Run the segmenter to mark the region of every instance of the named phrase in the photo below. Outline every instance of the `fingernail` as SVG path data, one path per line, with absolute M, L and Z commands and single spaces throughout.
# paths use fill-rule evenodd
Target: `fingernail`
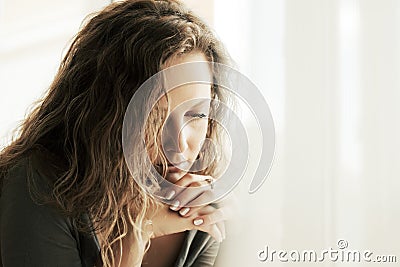
M 193 223 L 194 223 L 194 225 L 198 226 L 202 224 L 203 224 L 204 220 L 203 222 L 203 219 L 199 218 L 201 219 L 195 219 Z
M 170 191 L 166 196 L 166 199 L 169 200 L 175 195 L 175 191 L 174 190 Z
M 188 207 L 185 208 L 180 210 L 179 213 L 184 216 L 185 215 L 190 211 L 190 208 Z
M 180 202 L 177 200 L 175 200 L 173 204 L 170 208 L 171 209 L 175 211 L 178 209 Z

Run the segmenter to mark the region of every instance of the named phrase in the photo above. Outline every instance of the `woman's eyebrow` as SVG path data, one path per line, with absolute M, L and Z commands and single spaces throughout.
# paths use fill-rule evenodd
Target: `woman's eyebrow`
M 209 106 L 211 101 L 210 99 L 204 99 L 206 100 L 202 100 L 196 104 L 195 104 L 191 107 L 193 108 L 201 107 L 207 105 Z

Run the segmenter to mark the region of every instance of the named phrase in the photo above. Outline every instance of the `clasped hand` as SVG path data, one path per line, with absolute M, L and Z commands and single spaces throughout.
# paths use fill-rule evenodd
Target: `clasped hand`
M 226 237 L 225 228 L 225 221 L 232 217 L 234 197 L 225 198 L 217 202 L 210 203 L 210 200 L 215 199 L 215 190 L 212 183 L 214 179 L 209 176 L 195 174 L 182 171 L 178 168 L 170 169 L 167 175 L 166 180 L 176 185 L 173 189 L 169 188 L 162 191 L 162 195 L 170 204 L 163 204 L 151 218 L 153 226 L 153 238 L 185 231 L 195 229 L 205 232 L 211 235 L 217 242 L 221 242 Z

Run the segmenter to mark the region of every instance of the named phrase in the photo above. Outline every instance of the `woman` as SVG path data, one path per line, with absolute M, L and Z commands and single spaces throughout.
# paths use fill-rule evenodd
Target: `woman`
M 116 2 L 92 17 L 80 31 L 72 43 L 47 94 L 22 124 L 19 136 L 0 153 L 0 187 L 1 191 L 0 236 L 2 266 L 212 266 L 217 254 L 219 243 L 225 236 L 226 209 L 206 203 L 196 207 L 184 206 L 192 200 L 185 188 L 202 187 L 204 193 L 212 187 L 212 177 L 218 178 L 217 163 L 225 154 L 216 151 L 214 162 L 204 169 L 191 172 L 183 168 L 176 168 L 167 153 L 183 155 L 187 161 L 193 163 L 201 154 L 202 141 L 206 138 L 221 146 L 218 125 L 209 120 L 207 112 L 219 112 L 208 101 L 201 112 L 191 113 L 179 111 L 173 117 L 170 110 L 179 109 L 182 103 L 198 99 L 217 99 L 224 102 L 226 98 L 216 85 L 187 85 L 170 91 L 156 103 L 145 123 L 145 143 L 147 152 L 136 150 L 134 166 L 154 184 L 153 173 L 143 167 L 148 157 L 155 168 L 166 181 L 182 186 L 181 192 L 165 192 L 165 204 L 139 182 L 144 176 L 136 177 L 129 171 L 123 153 L 123 145 L 121 140 L 124 116 L 130 100 L 145 81 L 160 71 L 179 64 L 203 61 L 228 64 L 229 59 L 221 44 L 206 25 L 179 2 L 172 0 L 157 1 L 145 0 Z M 178 120 L 172 119 L 176 126 L 164 128 L 170 117 L 194 118 L 186 124 L 177 125 Z M 160 142 L 166 129 L 170 140 Z

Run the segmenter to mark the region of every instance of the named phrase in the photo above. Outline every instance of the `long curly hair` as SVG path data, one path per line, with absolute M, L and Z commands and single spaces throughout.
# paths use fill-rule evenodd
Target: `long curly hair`
M 115 246 L 120 252 L 122 245 L 121 239 L 131 230 L 138 242 L 135 248 L 139 259 L 147 250 L 149 245 L 144 244 L 143 229 L 148 210 L 157 204 L 156 200 L 134 181 L 124 161 L 121 137 L 124 114 L 131 98 L 143 82 L 162 69 L 167 60 L 174 56 L 180 56 L 193 51 L 201 51 L 209 61 L 225 64 L 231 64 L 230 58 L 223 46 L 209 27 L 181 3 L 174 0 L 128 0 L 113 3 L 100 12 L 91 15 L 73 40 L 62 61 L 57 74 L 43 99 L 35 105 L 30 113 L 17 129 L 17 134 L 9 144 L 0 152 L 0 193 L 3 186 L 5 178 L 10 168 L 23 158 L 35 154 L 35 163 L 31 167 L 48 177 L 51 188 L 49 194 L 44 194 L 34 180 L 28 177 L 28 186 L 32 195 L 39 200 L 55 206 L 60 212 L 75 219 L 80 231 L 95 231 L 100 238 L 101 258 L 104 266 L 120 266 L 115 261 Z M 162 154 L 156 137 L 163 122 L 154 117 L 155 124 L 149 122 L 146 140 L 152 159 Z M 207 137 L 219 142 L 218 125 L 210 120 Z M 227 99 L 217 85 L 212 85 L 212 97 L 222 101 Z M 211 165 L 201 173 L 213 175 L 218 166 Z M 81 219 L 82 214 L 89 214 L 92 225 L 85 224 Z M 141 166 L 139 161 L 135 166 Z

